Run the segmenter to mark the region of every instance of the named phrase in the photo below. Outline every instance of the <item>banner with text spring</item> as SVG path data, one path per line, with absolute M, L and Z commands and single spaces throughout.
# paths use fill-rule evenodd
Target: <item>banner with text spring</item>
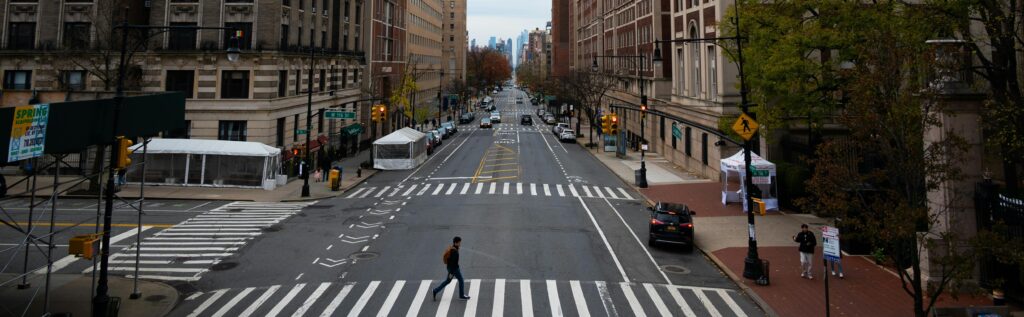
M 39 104 L 35 105 L 21 106 L 15 109 L 11 128 L 10 141 L 8 151 L 8 162 L 12 162 L 35 157 L 42 156 L 44 153 L 47 125 L 49 116 L 49 104 Z

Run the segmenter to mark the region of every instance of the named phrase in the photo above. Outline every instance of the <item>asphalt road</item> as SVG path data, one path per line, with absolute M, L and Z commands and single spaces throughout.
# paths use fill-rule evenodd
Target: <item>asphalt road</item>
M 383 172 L 339 197 L 311 205 L 235 203 L 165 213 L 165 218 L 149 218 L 173 226 L 150 228 L 143 237 L 144 278 L 167 281 L 185 295 L 172 316 L 378 315 L 433 316 L 518 315 L 596 315 L 763 316 L 762 312 L 700 252 L 687 253 L 678 248 L 648 248 L 646 241 L 648 215 L 636 192 L 576 144 L 560 143 L 547 125 L 540 123 L 526 93 L 509 88 L 495 97 L 503 120 L 492 129 L 478 129 L 478 121 L 463 126 L 415 170 Z M 473 298 L 460 302 L 455 281 L 433 300 L 429 292 L 446 274 L 440 257 L 454 235 L 463 237 L 460 266 L 466 279 L 465 293 Z M 520 115 L 533 114 L 536 126 L 519 125 Z M 120 251 L 125 261 L 133 260 L 134 248 Z M 83 271 L 83 266 L 69 267 L 62 272 Z M 0 236 L 5 242 L 18 237 Z

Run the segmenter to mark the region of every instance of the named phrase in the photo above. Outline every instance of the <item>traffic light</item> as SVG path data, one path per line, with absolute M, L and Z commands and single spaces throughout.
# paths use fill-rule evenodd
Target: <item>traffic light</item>
M 604 115 L 600 117 L 601 126 L 601 130 L 602 134 L 609 134 L 610 132 L 610 124 L 609 115 Z
M 613 114 L 609 115 L 611 123 L 610 121 L 609 128 L 609 133 L 613 135 L 618 135 L 619 133 L 619 127 L 617 114 Z
M 300 152 L 301 151 L 297 148 L 293 148 L 292 151 L 293 156 L 299 156 Z
M 374 105 L 371 109 L 371 117 L 372 121 L 378 122 L 383 120 L 386 116 L 386 106 L 382 105 Z
M 116 139 L 117 154 L 117 158 L 115 168 L 118 169 L 124 169 L 128 167 L 131 163 L 130 154 L 133 152 L 128 148 L 133 145 L 133 142 L 123 136 L 117 136 Z
M 647 97 L 648 96 L 644 95 L 642 96 L 641 97 L 641 103 L 640 107 L 642 112 L 646 112 L 648 103 Z
M 371 107 L 371 120 L 372 122 L 376 122 L 379 121 L 379 115 L 377 111 L 378 106 L 376 105 L 375 105 Z

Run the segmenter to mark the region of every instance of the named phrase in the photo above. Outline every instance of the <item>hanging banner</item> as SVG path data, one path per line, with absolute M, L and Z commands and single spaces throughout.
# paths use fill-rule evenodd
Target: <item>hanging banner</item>
M 26 106 L 16 107 L 13 118 L 8 151 L 8 162 L 12 162 L 30 158 L 42 156 L 44 151 L 46 132 L 49 115 L 49 104 L 39 104 Z

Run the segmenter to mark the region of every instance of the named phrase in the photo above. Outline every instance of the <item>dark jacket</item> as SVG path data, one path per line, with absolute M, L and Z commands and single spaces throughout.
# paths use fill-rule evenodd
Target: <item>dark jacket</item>
M 454 270 L 459 268 L 459 249 L 454 247 L 452 247 L 448 259 L 447 266 L 448 270 Z
M 813 232 L 809 231 L 804 232 L 802 230 L 794 239 L 794 241 L 799 243 L 799 252 L 808 253 L 813 253 L 817 243 Z

